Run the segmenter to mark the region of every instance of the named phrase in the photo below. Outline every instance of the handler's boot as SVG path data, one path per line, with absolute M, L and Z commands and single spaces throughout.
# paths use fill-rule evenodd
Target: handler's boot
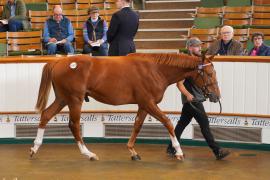
M 216 154 L 215 152 L 216 160 L 221 160 L 226 157 L 230 154 L 230 151 L 225 149 L 221 149 L 223 148 L 219 149 L 219 150 Z

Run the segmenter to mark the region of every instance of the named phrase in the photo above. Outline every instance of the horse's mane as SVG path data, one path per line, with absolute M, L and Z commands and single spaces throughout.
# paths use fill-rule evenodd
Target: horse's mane
M 201 62 L 199 57 L 196 57 L 184 54 L 179 54 L 161 53 L 133 53 L 128 55 L 129 56 L 135 56 L 144 58 L 148 60 L 152 60 L 156 62 L 158 64 L 162 64 L 184 68 L 194 68 L 198 66 L 199 62 Z

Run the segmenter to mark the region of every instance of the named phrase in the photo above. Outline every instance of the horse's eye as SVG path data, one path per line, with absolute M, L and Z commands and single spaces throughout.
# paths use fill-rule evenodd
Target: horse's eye
M 201 75 L 203 75 L 203 71 L 199 70 L 198 69 L 198 73 Z

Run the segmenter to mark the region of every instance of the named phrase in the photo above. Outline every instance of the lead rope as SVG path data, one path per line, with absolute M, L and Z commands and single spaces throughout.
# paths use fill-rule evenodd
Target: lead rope
M 198 108 L 194 105 L 193 106 L 192 102 L 200 102 L 197 100 L 193 100 L 189 102 L 190 106 L 196 111 L 200 114 L 204 114 L 204 112 L 203 112 Z

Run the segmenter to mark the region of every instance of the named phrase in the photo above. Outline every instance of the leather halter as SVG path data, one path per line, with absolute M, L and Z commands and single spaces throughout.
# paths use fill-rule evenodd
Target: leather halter
M 195 80 L 200 77 L 202 79 L 203 83 L 203 85 L 201 89 L 202 89 L 204 97 L 208 98 L 209 94 L 211 94 L 209 90 L 208 91 L 208 87 L 213 85 L 217 85 L 218 83 L 217 81 L 212 83 L 211 84 L 211 80 L 214 70 L 210 73 L 206 73 L 208 72 L 204 71 L 204 67 L 206 66 L 213 65 L 212 63 L 207 63 L 209 64 L 203 64 L 198 66 L 198 73 L 195 79 Z M 207 75 L 207 79 L 205 82 L 204 75 L 205 74 Z

